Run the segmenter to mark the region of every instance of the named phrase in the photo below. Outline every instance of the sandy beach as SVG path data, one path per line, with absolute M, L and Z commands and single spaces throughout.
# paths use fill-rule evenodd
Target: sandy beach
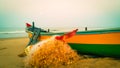
M 18 54 L 22 53 L 29 40 L 28 38 L 13 38 L 9 39 L 0 39 L 0 68 L 24 68 L 24 64 L 23 62 L 24 58 L 18 57 Z M 86 58 L 85 55 L 81 55 L 85 57 L 84 58 L 79 60 L 79 61 L 74 64 L 72 64 L 68 66 L 61 66 L 58 68 L 120 68 L 120 59 L 118 59 L 107 57 L 103 57 L 105 58 L 101 57 L 95 58 L 87 56 Z
M 25 46 L 26 46 L 29 40 L 28 38 L 13 38 L 11 39 L 0 39 L 0 68 L 24 68 L 23 62 L 23 58 L 18 57 L 17 55 L 21 53 L 21 51 L 22 53 Z

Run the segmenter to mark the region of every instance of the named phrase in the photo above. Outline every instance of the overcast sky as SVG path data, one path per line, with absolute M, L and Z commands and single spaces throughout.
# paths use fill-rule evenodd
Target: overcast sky
M 120 0 L 0 0 L 0 27 L 24 27 L 26 22 L 30 22 L 30 24 L 33 20 L 37 26 L 48 27 L 87 27 L 105 27 L 109 28 L 114 27 L 120 27 Z

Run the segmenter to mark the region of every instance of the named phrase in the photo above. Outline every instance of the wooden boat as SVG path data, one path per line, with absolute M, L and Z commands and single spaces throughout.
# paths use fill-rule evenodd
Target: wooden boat
M 119 58 L 120 56 L 120 28 L 116 28 L 118 29 L 111 29 L 91 31 L 78 31 L 75 36 L 74 36 L 70 38 L 65 40 L 71 47 L 72 48 L 80 52 L 80 53 L 87 54 L 92 54 L 102 56 L 117 57 Z M 52 36 L 53 35 L 62 35 L 66 33 L 62 32 L 58 32 L 54 33 L 52 32 L 48 32 L 46 31 L 45 33 L 44 29 L 42 33 L 42 30 L 39 37 L 38 35 L 38 40 L 44 40 Z M 33 27 L 36 28 L 34 25 L 29 27 L 28 26 L 26 30 L 27 30 L 29 37 L 32 37 L 34 32 L 29 30 L 29 28 L 31 28 L 32 27 L 33 30 Z

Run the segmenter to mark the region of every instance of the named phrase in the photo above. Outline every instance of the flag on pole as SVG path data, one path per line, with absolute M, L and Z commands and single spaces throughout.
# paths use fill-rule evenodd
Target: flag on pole
M 78 30 L 79 29 L 76 29 L 71 32 L 65 34 L 61 36 L 56 36 L 55 39 L 59 40 L 63 40 L 63 42 L 65 38 L 66 39 L 70 38 L 75 35 Z
M 28 23 L 26 23 L 27 28 L 28 27 L 31 27 L 32 25 Z

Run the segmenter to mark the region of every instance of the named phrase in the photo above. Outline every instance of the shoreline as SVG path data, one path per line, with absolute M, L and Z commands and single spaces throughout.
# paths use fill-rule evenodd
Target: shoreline
M 13 39 L 18 39 L 25 38 L 29 38 L 27 37 L 11 37 L 9 38 L 0 38 L 0 40 L 4 40 Z

